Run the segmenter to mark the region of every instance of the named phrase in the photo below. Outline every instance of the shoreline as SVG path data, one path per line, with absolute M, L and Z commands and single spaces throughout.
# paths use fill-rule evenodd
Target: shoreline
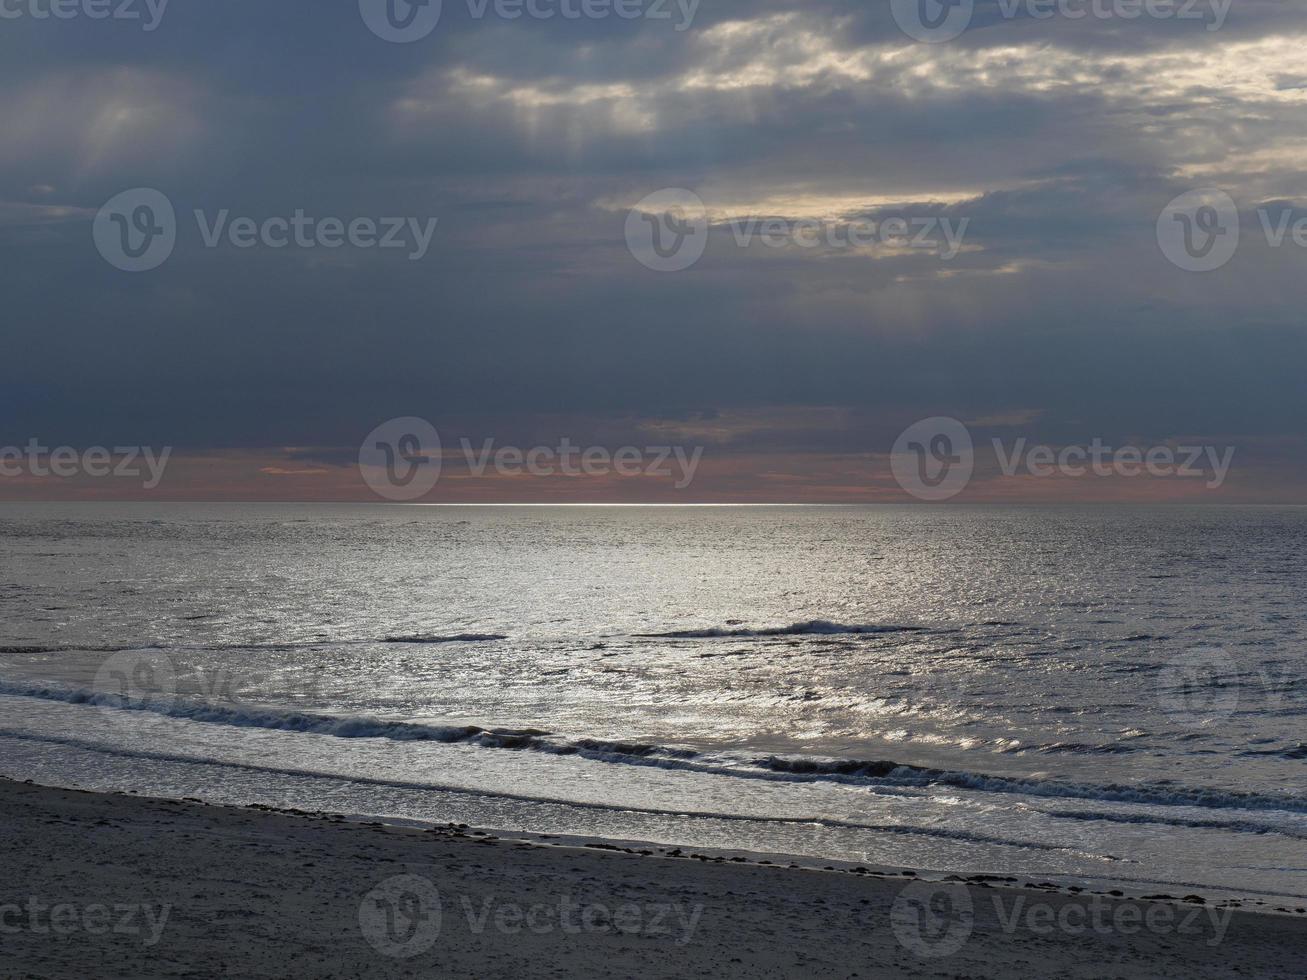
M 81 729 L 80 708 L 42 701 L 39 706 L 72 712 L 66 720 L 54 713 L 37 732 L 1 732 L 7 760 L 0 777 L 105 793 L 128 792 L 174 798 L 201 796 L 209 803 L 240 807 L 253 801 L 281 808 L 318 808 L 399 825 L 426 824 L 438 816 L 522 840 L 564 836 L 579 844 L 593 842 L 690 848 L 754 860 L 783 858 L 805 867 L 865 867 L 894 874 L 910 869 L 930 878 L 1015 875 L 1017 883 L 1046 883 L 1133 898 L 1201 896 L 1208 902 L 1264 912 L 1307 905 L 1294 854 L 1274 850 L 1245 859 L 1234 880 L 1202 866 L 1139 862 L 1129 850 L 1118 852 L 1116 839 L 1097 832 L 1095 855 L 1103 859 L 1078 867 L 1042 858 L 1040 837 L 999 832 L 986 820 L 969 826 L 981 848 L 992 839 L 1017 850 L 996 856 L 970 846 L 922 847 L 933 832 L 928 820 L 893 826 L 853 822 L 847 826 L 873 832 L 866 841 L 826 837 L 845 828 L 837 817 L 740 815 L 727 802 L 720 813 L 686 806 L 686 798 L 667 798 L 645 806 L 595 798 L 568 799 L 566 787 L 540 793 L 517 792 L 503 780 L 489 788 L 415 778 L 411 783 L 393 771 L 343 772 L 276 765 L 274 759 L 204 757 L 207 747 L 196 753 L 193 733 L 179 729 L 191 751 L 120 748 L 55 733 L 62 721 L 73 734 Z M 262 776 L 335 780 L 320 792 L 273 786 L 251 786 L 242 781 L 246 771 Z M 185 778 L 140 778 L 140 760 L 182 765 Z M 1077 850 L 1082 841 L 1063 836 L 1047 849 Z M 772 831 L 791 825 L 799 828 L 788 837 Z M 601 822 L 585 819 L 595 810 L 605 815 Z M 905 846 L 886 834 L 904 832 Z M 53 758 L 47 754 L 51 745 L 63 746 Z M 1260 876 L 1255 868 L 1284 874 Z M 688 824 L 686 818 L 706 821 L 703 826 Z M 340 796 L 335 789 L 356 789 Z
M 0 811 L 10 832 L 0 893 L 0 959 L 7 972 L 55 976 L 287 975 L 610 976 L 865 976 L 1004 975 L 1036 969 L 1043 975 L 1098 977 L 1109 962 L 1118 976 L 1301 976 L 1307 961 L 1307 912 L 1268 905 L 1255 909 L 1187 894 L 1138 898 L 993 875 L 952 874 L 940 880 L 911 870 L 892 871 L 710 853 L 705 850 L 496 832 L 459 825 L 404 824 L 262 806 L 242 807 L 55 788 L 0 778 Z
M 678 845 L 639 840 L 571 834 L 529 832 L 456 823 L 438 824 L 413 818 L 378 814 L 342 814 L 258 804 L 231 807 L 308 818 L 339 818 L 348 824 L 418 830 L 475 841 L 488 836 L 500 841 L 545 848 L 604 850 L 636 856 L 674 860 L 688 860 L 830 874 L 848 874 L 893 882 L 985 884 L 992 888 L 1013 890 L 1028 889 L 1073 896 L 1206 905 L 1257 914 L 1307 917 L 1307 899 L 1295 899 L 1266 892 L 1215 893 L 1205 886 L 1172 882 L 1146 882 L 1056 874 L 1002 874 L 974 870 L 952 871 L 875 864 L 809 855 L 739 849 L 725 849 L 701 845 Z M 228 804 L 213 804 L 191 798 L 184 801 L 201 805 L 232 806 Z M 1239 897 L 1260 894 L 1266 898 Z

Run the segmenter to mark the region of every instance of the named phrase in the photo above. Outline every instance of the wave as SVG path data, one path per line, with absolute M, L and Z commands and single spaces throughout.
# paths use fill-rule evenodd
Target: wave
M 1307 813 L 1307 797 L 1155 784 L 1085 784 L 1035 778 L 940 769 L 888 761 L 769 757 L 754 764 L 772 771 L 841 782 L 866 783 L 870 785 L 927 788 L 942 786 L 981 792 L 1015 794 L 1037 797 L 1126 803 L 1157 806 L 1220 809 L 1239 809 Z
M 115 653 L 138 650 L 153 650 L 166 649 L 161 644 L 121 645 L 115 646 L 69 645 L 23 645 L 0 645 L 0 654 L 32 654 L 74 652 L 109 653 Z
M 105 646 L 66 644 L 28 644 L 0 645 L 0 655 L 24 655 L 80 652 L 109 654 L 142 650 L 171 650 L 252 651 L 256 650 L 285 651 L 347 645 L 355 646 L 373 643 L 398 644 L 436 644 L 466 642 L 488 642 L 504 640 L 510 638 L 502 634 L 461 633 L 448 635 L 436 634 L 390 635 L 380 639 L 329 639 L 270 642 L 184 642 L 176 644 L 146 643 Z
M 77 738 L 34 734 L 0 729 L 0 738 L 68 746 L 118 757 L 178 763 L 327 780 L 358 785 L 417 790 L 567 807 L 579 810 L 672 817 L 677 818 L 767 824 L 818 826 L 833 829 L 863 830 L 889 834 L 917 836 L 1045 851 L 1060 851 L 1107 860 L 1121 860 L 1105 855 L 1095 855 L 1073 846 L 1014 839 L 947 828 L 915 826 L 908 824 L 875 824 L 815 815 L 785 816 L 663 808 L 532 795 L 447 784 L 375 777 L 344 772 L 338 773 L 190 756 L 186 755 L 111 747 Z
M 1265 794 L 1241 791 L 1154 784 L 1083 784 L 1023 777 L 1001 776 L 979 773 L 913 768 L 915 773 L 895 772 L 893 780 L 900 785 L 921 786 L 942 785 L 975 791 L 1018 794 L 1031 796 L 1091 800 L 1161 806 L 1227 809 L 1272 810 L 1307 813 L 1307 797 Z
M 687 759 L 698 755 L 692 750 L 634 742 L 588 738 L 569 740 L 551 738 L 549 732 L 532 729 L 483 728 L 478 726 L 444 726 L 381 719 L 367 716 L 350 716 L 190 701 L 169 696 L 127 697 L 110 692 L 0 681 L 0 694 L 121 710 L 140 711 L 178 719 L 243 728 L 254 728 L 347 738 L 379 738 L 397 741 L 427 741 L 447 744 L 468 743 L 489 748 L 538 751 L 559 755 L 582 754 L 624 756 L 636 759 Z
M 1190 829 L 1212 829 L 1255 834 L 1274 834 L 1300 840 L 1307 840 L 1307 832 L 1298 831 L 1282 826 L 1265 824 L 1244 820 L 1227 820 L 1173 817 L 1152 813 L 1128 813 L 1039 809 L 1040 813 L 1051 818 L 1114 823 L 1130 825 L 1147 824 L 1169 826 Z
M 1188 787 L 1171 784 L 1097 784 L 933 768 L 887 760 L 863 760 L 809 757 L 711 755 L 691 748 L 622 740 L 586 737 L 572 739 L 542 730 L 433 725 L 385 719 L 194 702 L 171 697 L 129 698 L 105 692 L 0 681 L 0 695 L 27 697 L 120 710 L 141 711 L 194 722 L 349 738 L 369 738 L 471 745 L 483 748 L 575 756 L 593 761 L 674 769 L 726 777 L 791 782 L 831 782 L 875 790 L 953 788 L 978 792 L 1175 807 L 1258 810 L 1307 813 L 1307 797 Z
M 900 770 L 917 770 L 917 768 L 890 761 L 828 760 L 830 759 L 781 757 L 772 756 L 754 761 L 755 765 L 773 772 L 809 776 L 832 776 L 874 778 L 885 778 Z
M 1019 745 L 1001 750 L 1004 754 L 1021 755 L 1029 753 L 1048 754 L 1096 755 L 1128 754 L 1138 751 L 1138 747 L 1117 742 L 1101 743 L 1056 742 L 1037 745 Z
M 636 634 L 637 638 L 658 639 L 688 639 L 770 637 L 816 635 L 847 635 L 876 634 L 925 631 L 925 627 L 873 625 L 849 625 L 823 620 L 813 620 L 780 627 L 755 629 L 724 627 L 715 627 L 654 633 Z
M 1274 748 L 1263 750 L 1255 750 L 1251 749 L 1240 751 L 1237 755 L 1248 757 L 1276 757 L 1288 760 L 1302 760 L 1307 759 L 1307 744 L 1299 743 L 1298 745 L 1284 749 Z
M 388 636 L 382 641 L 389 644 L 439 644 L 461 642 L 490 642 L 508 639 L 507 635 L 495 634 L 462 633 L 451 635 L 425 634 Z

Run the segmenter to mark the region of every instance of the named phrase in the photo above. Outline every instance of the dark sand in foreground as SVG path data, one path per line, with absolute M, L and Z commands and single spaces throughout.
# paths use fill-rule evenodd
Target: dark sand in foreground
M 1242 912 L 1189 902 L 1137 902 L 1037 889 L 950 885 L 932 900 L 930 885 L 897 878 L 661 856 L 590 848 L 541 846 L 462 833 L 354 824 L 332 818 L 58 790 L 0 780 L 0 813 L 6 833 L 0 877 L 0 976 L 75 977 L 235 976 L 612 977 L 1294 977 L 1307 977 L 1307 916 Z M 973 927 L 958 909 L 974 907 Z

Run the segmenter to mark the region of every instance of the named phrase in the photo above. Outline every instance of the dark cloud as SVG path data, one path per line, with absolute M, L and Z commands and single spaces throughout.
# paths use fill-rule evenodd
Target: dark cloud
M 172 2 L 157 32 L 114 21 L 0 21 L 0 254 L 6 382 L 0 394 L 0 441 L 161 442 L 200 447 L 347 446 L 383 418 L 411 414 L 437 418 L 675 419 L 772 411 L 847 413 L 804 429 L 749 429 L 754 446 L 848 448 L 919 413 L 979 416 L 1031 410 L 1048 438 L 1224 432 L 1252 440 L 1307 434 L 1299 289 L 1307 250 L 1258 242 L 1256 210 L 1264 201 L 1307 202 L 1299 166 L 1307 90 L 1293 67 L 1307 25 L 1301 5 L 1240 0 L 1219 32 L 1185 21 L 1003 18 L 999 2 L 979 2 L 973 28 L 951 44 L 917 45 L 896 28 L 886 3 L 704 1 L 689 31 L 655 21 L 474 20 L 454 1 L 429 39 L 389 45 L 367 32 L 354 3 Z M 237 216 L 438 217 L 437 233 L 421 262 L 378 250 L 204 248 L 193 210 Z M 900 215 L 967 220 L 966 249 L 948 262 L 924 250 L 738 247 L 729 222 L 768 216 L 844 223 Z M 1157 215 L 1176 194 L 1210 184 L 1226 188 L 1243 208 L 1247 241 L 1224 270 L 1196 276 L 1166 263 L 1154 238 Z M 160 188 L 175 204 L 181 225 L 176 251 L 160 269 L 131 276 L 108 265 L 91 244 L 91 217 L 111 195 L 139 185 Z M 623 236 L 628 208 L 661 187 L 689 187 L 706 200 L 714 221 L 704 259 L 683 273 L 654 274 L 631 258 Z

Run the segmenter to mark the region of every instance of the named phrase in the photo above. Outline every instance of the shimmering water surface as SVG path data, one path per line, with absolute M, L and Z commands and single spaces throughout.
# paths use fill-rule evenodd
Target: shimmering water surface
M 1205 888 L 1211 892 L 1307 897 L 1307 508 L 496 507 L 53 504 L 0 506 L 0 772 L 39 781 L 625 839 L 756 850 L 915 868 L 1038 874 Z

